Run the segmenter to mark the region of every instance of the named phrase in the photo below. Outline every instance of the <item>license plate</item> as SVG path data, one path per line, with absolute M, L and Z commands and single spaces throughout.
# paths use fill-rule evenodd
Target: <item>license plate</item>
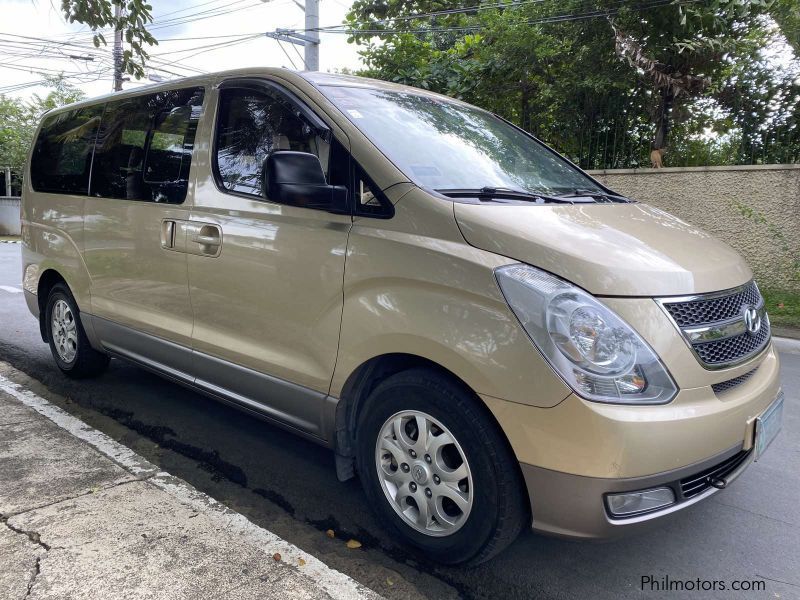
M 755 461 L 759 458 L 776 436 L 781 429 L 784 400 L 783 392 L 781 391 L 776 399 L 773 403 L 761 416 L 756 419 L 755 426 Z

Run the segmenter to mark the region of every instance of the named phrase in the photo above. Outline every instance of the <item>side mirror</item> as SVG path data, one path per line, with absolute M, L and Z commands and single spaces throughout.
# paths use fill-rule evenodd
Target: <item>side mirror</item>
M 350 214 L 347 187 L 327 185 L 321 164 L 317 156 L 310 153 L 280 150 L 272 152 L 265 160 L 263 168 L 263 191 L 266 199 L 288 205 L 324 210 L 338 214 Z

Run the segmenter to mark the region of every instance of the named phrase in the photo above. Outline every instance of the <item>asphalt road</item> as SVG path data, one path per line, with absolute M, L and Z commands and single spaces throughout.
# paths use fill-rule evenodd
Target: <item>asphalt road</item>
M 26 309 L 20 283 L 20 245 L 0 244 L 0 358 L 38 380 L 54 395 L 47 398 L 130 447 L 158 465 L 389 598 L 661 598 L 800 598 L 800 351 L 782 353 L 782 375 L 786 401 L 783 430 L 764 457 L 737 480 L 732 487 L 685 512 L 672 523 L 637 537 L 609 543 L 569 542 L 526 533 L 498 558 L 475 569 L 444 568 L 414 560 L 376 524 L 357 481 L 337 482 L 331 452 L 117 359 L 112 362 L 109 371 L 99 379 L 78 383 L 65 379 L 54 365 L 48 348 L 40 339 L 36 322 Z M 729 592 L 660 593 L 640 588 L 643 575 L 659 579 L 686 580 L 763 581 L 767 589 L 759 593 Z M 351 537 L 361 541 L 362 549 L 349 550 L 344 542 Z M 333 540 L 325 535 L 329 528 L 337 533 Z

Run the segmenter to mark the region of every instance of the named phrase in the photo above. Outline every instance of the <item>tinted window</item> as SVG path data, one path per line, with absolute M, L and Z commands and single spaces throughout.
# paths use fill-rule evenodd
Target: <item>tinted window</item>
M 107 103 L 98 135 L 92 174 L 91 195 L 108 198 L 176 203 L 183 202 L 187 188 L 192 149 L 203 96 L 202 87 L 180 90 L 171 90 L 150 95 L 127 98 Z
M 103 106 L 92 106 L 52 115 L 45 118 L 31 158 L 31 182 L 34 189 L 38 191 L 83 195 L 87 194 L 92 154 L 92 150 L 101 116 Z
M 327 176 L 328 183 L 331 185 L 340 185 L 350 188 L 351 162 L 350 154 L 338 140 L 333 138 L 330 146 L 329 165 Z
M 264 161 L 272 150 L 292 150 L 312 153 L 319 156 L 327 177 L 330 144 L 317 135 L 316 130 L 309 125 L 285 99 L 277 94 L 270 94 L 247 89 L 230 89 L 221 91 L 216 137 L 216 166 L 223 188 L 232 191 L 262 196 L 262 172 Z

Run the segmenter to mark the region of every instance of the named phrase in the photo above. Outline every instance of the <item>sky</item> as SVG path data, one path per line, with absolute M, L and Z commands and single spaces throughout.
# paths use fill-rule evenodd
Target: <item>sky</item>
M 148 27 L 160 44 L 148 49 L 152 58 L 147 77 L 171 79 L 195 74 L 249 66 L 303 68 L 303 47 L 277 41 L 260 34 L 280 28 L 303 28 L 305 12 L 292 0 L 150 0 L 155 21 Z M 62 72 L 91 98 L 112 90 L 112 56 L 113 34 L 104 35 L 109 45 L 94 49 L 90 29 L 78 23 L 68 24 L 60 10 L 60 0 L 0 0 L 0 93 L 27 99 L 33 94 L 47 95 L 48 89 L 36 83 L 42 80 L 41 72 L 55 75 Z M 321 33 L 320 70 L 357 69 L 361 65 L 356 46 L 347 43 L 345 34 Z M 352 0 L 320 0 L 320 26 L 341 24 Z M 131 89 L 153 81 L 126 81 L 122 89 Z

